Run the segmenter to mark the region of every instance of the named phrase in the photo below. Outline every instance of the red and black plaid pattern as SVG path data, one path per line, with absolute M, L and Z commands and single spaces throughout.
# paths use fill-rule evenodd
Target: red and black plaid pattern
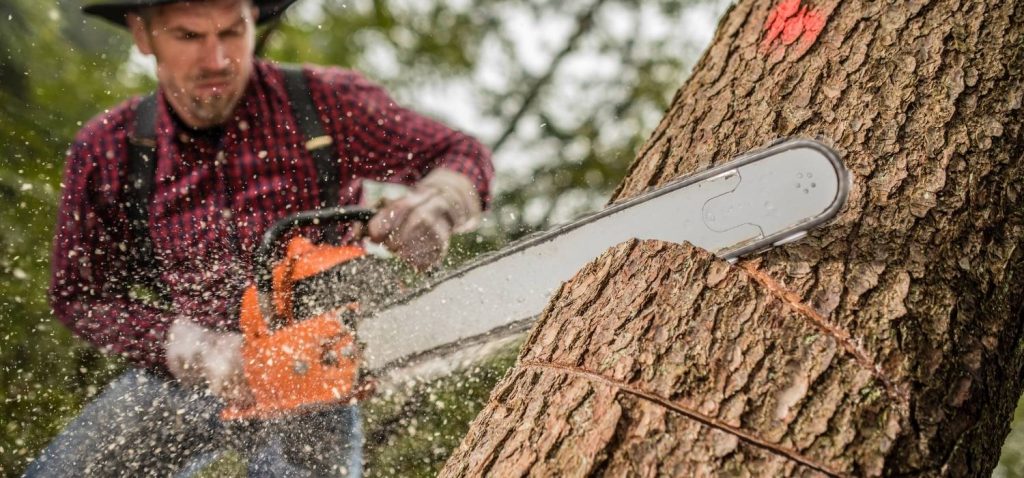
M 252 281 L 252 258 L 263 231 L 275 221 L 294 212 L 314 208 L 319 194 L 313 159 L 307 150 L 288 102 L 281 70 L 271 63 L 258 61 L 244 96 L 220 134 L 198 134 L 183 127 L 170 115 L 165 98 L 158 94 L 157 143 L 158 159 L 150 213 L 150 231 L 159 267 L 158 279 L 165 285 L 173 309 L 163 311 L 128 296 L 132 284 L 146 274 L 134 252 L 124 200 L 123 183 L 129 159 L 127 141 L 139 98 L 131 99 L 91 120 L 77 135 L 67 157 L 54 247 L 51 298 L 56 316 L 74 332 L 94 344 L 144 366 L 162 368 L 164 332 L 172 321 L 182 316 L 214 328 L 235 329 L 242 289 Z M 304 70 L 315 105 L 339 155 L 340 204 L 358 204 L 362 198 L 361 179 L 413 184 L 436 166 L 461 172 L 473 181 L 485 204 L 489 201 L 489 186 L 493 173 L 489 152 L 472 138 L 395 104 L 383 90 L 354 72 L 308 65 Z

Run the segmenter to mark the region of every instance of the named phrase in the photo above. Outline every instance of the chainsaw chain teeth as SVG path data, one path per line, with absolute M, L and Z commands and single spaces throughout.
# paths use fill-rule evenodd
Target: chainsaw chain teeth
M 371 256 L 364 256 L 344 263 L 297 282 L 293 291 L 294 317 L 301 321 L 334 310 L 341 311 L 341 318 L 353 319 L 362 312 L 374 309 L 402 291 L 400 268 L 394 261 Z

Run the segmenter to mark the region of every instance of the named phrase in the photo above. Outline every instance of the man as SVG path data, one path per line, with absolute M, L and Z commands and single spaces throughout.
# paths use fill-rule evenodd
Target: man
M 209 463 L 226 447 L 242 448 L 252 475 L 360 475 L 361 431 L 356 407 L 342 407 L 306 417 L 301 426 L 260 437 L 228 433 L 217 416 L 225 403 L 243 403 L 250 397 L 241 371 L 240 336 L 236 331 L 241 290 L 253 280 L 252 259 L 261 234 L 272 222 L 295 212 L 324 205 L 317 166 L 300 131 L 281 67 L 254 58 L 255 25 L 278 16 L 293 0 L 122 0 L 91 5 L 83 9 L 129 29 L 140 52 L 156 56 L 159 86 L 154 106 L 155 137 L 150 149 L 156 157 L 143 232 L 132 226 L 130 165 L 134 162 L 132 141 L 145 110 L 137 97 L 97 116 L 82 128 L 68 154 L 53 257 L 52 303 L 56 316 L 77 334 L 101 348 L 119 354 L 138 366 L 114 382 L 75 419 L 30 466 L 27 475 L 189 474 Z M 361 202 L 361 179 L 413 184 L 409 195 L 384 207 L 368 225 L 368 234 L 420 269 L 440 261 L 452 233 L 471 229 L 487 203 L 493 171 L 487 150 L 470 138 L 394 104 L 383 91 L 354 73 L 335 68 L 304 67 L 307 91 L 337 157 L 332 163 L 338 205 Z M 154 278 L 170 307 L 161 308 L 135 294 L 134 283 Z

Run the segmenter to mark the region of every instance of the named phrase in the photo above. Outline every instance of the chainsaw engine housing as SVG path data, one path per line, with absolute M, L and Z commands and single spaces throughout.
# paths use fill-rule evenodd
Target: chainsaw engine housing
M 265 316 L 256 285 L 250 286 L 244 293 L 241 306 L 240 324 L 244 338 L 243 345 L 244 372 L 254 399 L 252 404 L 226 406 L 221 416 L 227 420 L 270 419 L 355 401 L 370 391 L 369 387 L 361 381 L 359 349 L 350 326 L 352 318 L 364 310 L 392 297 L 400 291 L 397 271 L 386 260 L 367 255 L 363 248 L 351 245 L 341 246 L 315 244 L 303 237 L 294 237 L 288 243 L 285 254 L 274 266 L 272 272 L 272 314 Z

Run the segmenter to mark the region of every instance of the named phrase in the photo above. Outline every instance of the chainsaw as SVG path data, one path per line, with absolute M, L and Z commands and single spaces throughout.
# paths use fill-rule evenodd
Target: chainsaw
M 845 203 L 851 185 L 848 172 L 832 149 L 814 140 L 796 139 L 777 142 L 766 148 L 741 155 L 724 164 L 678 180 L 555 229 L 530 236 L 430 281 L 426 286 L 404 292 L 397 288 L 394 280 L 374 271 L 375 260 L 359 245 L 316 244 L 302 236 L 286 237 L 297 228 L 368 222 L 374 215 L 373 209 L 337 208 L 302 212 L 283 219 L 267 230 L 258 249 L 256 282 L 243 293 L 240 319 L 245 375 L 254 397 L 252 404 L 227 406 L 221 415 L 224 420 L 273 419 L 341 404 L 354 403 L 368 396 L 381 381 L 399 382 L 429 369 L 453 370 L 468 357 L 523 334 L 544 308 L 555 289 L 606 249 L 632 238 L 692 243 L 730 261 L 798 240 L 833 217 Z

